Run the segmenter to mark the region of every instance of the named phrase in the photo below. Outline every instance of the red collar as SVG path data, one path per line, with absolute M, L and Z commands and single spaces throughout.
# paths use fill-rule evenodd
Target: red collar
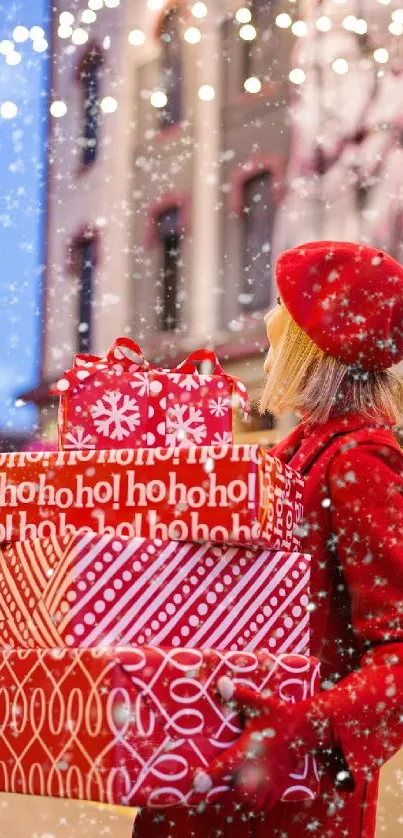
M 325 423 L 317 423 L 307 420 L 302 422 L 283 440 L 271 449 L 270 453 L 284 462 L 289 462 L 297 470 L 303 467 L 316 451 L 320 449 L 334 436 L 340 433 L 346 433 L 371 427 L 389 431 L 393 428 L 393 422 L 370 420 L 358 412 L 330 417 Z

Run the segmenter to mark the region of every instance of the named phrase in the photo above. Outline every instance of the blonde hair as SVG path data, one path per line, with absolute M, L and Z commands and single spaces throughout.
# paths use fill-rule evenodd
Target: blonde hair
M 288 321 L 274 354 L 271 367 L 260 398 L 259 410 L 262 414 L 268 411 L 278 416 L 288 412 L 295 413 L 316 423 L 326 422 L 331 413 L 359 412 L 369 419 L 388 420 L 396 424 L 403 413 L 403 381 L 394 373 L 389 370 L 378 372 L 368 372 L 350 367 L 325 353 L 304 333 L 286 311 Z

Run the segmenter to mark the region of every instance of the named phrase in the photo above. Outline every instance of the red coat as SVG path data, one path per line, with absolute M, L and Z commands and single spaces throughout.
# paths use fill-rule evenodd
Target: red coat
M 320 426 L 300 425 L 271 452 L 306 475 L 304 536 L 303 549 L 312 556 L 311 611 L 311 653 L 321 658 L 323 691 L 319 700 L 326 703 L 340 747 L 322 777 L 320 798 L 302 804 L 280 803 L 265 816 L 264 822 L 259 818 L 245 819 L 233 808 L 230 795 L 223 799 L 219 812 L 208 811 L 201 816 L 182 811 L 166 813 L 161 824 L 157 824 L 155 813 L 145 813 L 135 825 L 135 838 L 178 838 L 212 838 L 237 835 L 248 838 L 373 838 L 375 831 L 376 800 L 379 768 L 403 743 L 403 455 L 388 426 L 370 426 L 361 416 L 349 414 L 346 418 L 337 417 Z M 335 775 L 342 768 L 349 769 L 354 791 L 335 788 Z

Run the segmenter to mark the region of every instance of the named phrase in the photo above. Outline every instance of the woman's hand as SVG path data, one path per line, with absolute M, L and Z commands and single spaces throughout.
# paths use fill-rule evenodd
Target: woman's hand
M 232 786 L 235 796 L 240 803 L 247 803 L 255 812 L 271 808 L 278 802 L 287 786 L 290 776 L 297 768 L 301 758 L 319 745 L 319 739 L 321 747 L 331 747 L 332 737 L 330 725 L 318 723 L 311 714 L 311 698 L 292 705 L 271 695 L 260 694 L 246 687 L 233 685 L 228 677 L 220 678 L 218 687 L 223 699 L 231 701 L 231 706 L 235 702 L 245 719 L 245 728 L 236 743 L 213 762 L 206 772 L 199 771 L 195 776 L 194 785 L 196 794 L 205 794 L 214 786 Z

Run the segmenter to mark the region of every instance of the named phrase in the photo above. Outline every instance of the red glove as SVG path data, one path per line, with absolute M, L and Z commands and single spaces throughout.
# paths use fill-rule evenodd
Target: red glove
M 317 712 L 312 698 L 293 704 L 284 702 L 271 695 L 260 694 L 243 686 L 235 686 L 226 676 L 220 679 L 218 686 L 222 697 L 229 700 L 232 692 L 231 707 L 234 701 L 245 717 L 245 727 L 237 742 L 211 764 L 207 772 L 198 771 L 194 780 L 195 794 L 205 794 L 214 786 L 231 785 L 239 802 L 246 803 L 256 812 L 273 807 L 281 797 L 287 785 L 290 773 L 295 771 L 301 758 L 309 752 L 331 748 L 336 743 L 329 719 Z

